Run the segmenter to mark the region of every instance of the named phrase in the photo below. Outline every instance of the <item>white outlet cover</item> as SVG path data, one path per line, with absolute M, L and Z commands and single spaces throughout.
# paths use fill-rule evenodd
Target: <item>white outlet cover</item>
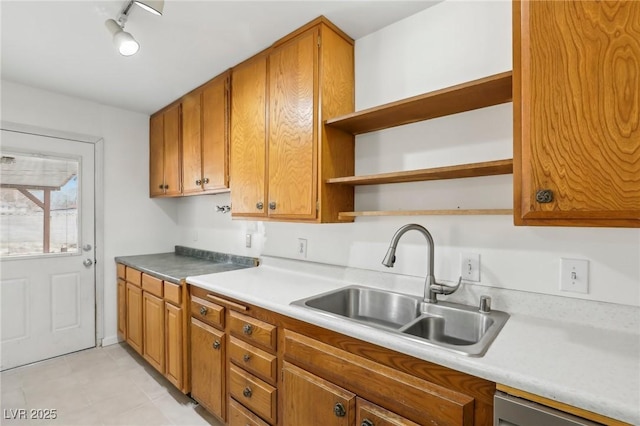
M 589 276 L 588 278 L 589 262 L 590 261 L 582 259 L 576 259 L 560 258 L 560 290 L 562 291 L 588 294 L 589 290 L 588 286 Z
M 467 281 L 476 282 L 480 282 L 480 255 L 476 253 L 462 253 L 460 257 L 460 274 L 463 280 Z

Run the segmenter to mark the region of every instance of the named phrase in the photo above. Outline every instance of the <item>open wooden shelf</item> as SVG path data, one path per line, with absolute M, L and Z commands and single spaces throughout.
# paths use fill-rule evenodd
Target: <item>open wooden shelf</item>
M 393 172 L 380 174 L 332 178 L 325 181 L 329 184 L 358 185 L 366 185 L 400 183 L 422 181 L 452 179 L 495 175 L 510 174 L 513 172 L 513 159 L 500 160 L 441 167 L 408 171 Z
M 451 209 L 449 210 L 413 210 L 373 211 L 366 211 L 344 212 L 339 212 L 339 219 L 345 219 L 353 217 L 362 217 L 367 216 L 371 217 L 386 216 L 412 216 L 435 215 L 513 215 L 513 209 Z
M 512 71 L 498 74 L 409 98 L 341 116 L 327 120 L 326 125 L 336 128 L 355 135 L 458 113 L 500 104 L 512 101 Z

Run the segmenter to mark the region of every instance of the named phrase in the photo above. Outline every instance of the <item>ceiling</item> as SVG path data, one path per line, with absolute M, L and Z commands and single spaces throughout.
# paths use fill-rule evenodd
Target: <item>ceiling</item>
M 434 0 L 390 1 L 314 1 L 308 0 L 286 1 L 246 1 L 242 0 L 204 1 L 166 0 L 163 17 L 154 15 L 134 5 L 125 27 L 140 43 L 141 49 L 135 56 L 125 57 L 117 53 L 104 21 L 117 16 L 127 1 L 16 1 L 0 0 L 1 28 L 1 63 L 2 79 L 147 114 L 152 113 L 218 74 L 267 47 L 275 41 L 320 15 L 324 15 L 356 40 L 381 28 L 435 4 Z

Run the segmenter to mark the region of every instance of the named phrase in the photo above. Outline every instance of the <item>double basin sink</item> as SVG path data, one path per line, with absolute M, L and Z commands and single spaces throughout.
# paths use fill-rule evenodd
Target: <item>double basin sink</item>
M 346 319 L 432 346 L 444 348 L 468 356 L 483 356 L 509 317 L 507 313 L 499 311 L 480 312 L 477 307 L 440 301 L 436 304 L 426 303 L 420 297 L 360 286 L 350 286 L 344 288 L 292 302 L 292 304 L 316 311 L 335 318 Z

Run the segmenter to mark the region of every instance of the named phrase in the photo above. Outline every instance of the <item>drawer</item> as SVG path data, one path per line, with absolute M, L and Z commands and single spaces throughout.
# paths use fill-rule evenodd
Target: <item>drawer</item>
M 229 322 L 230 332 L 243 340 L 260 345 L 269 349 L 276 350 L 277 334 L 277 330 L 275 326 L 260 320 L 248 316 L 234 311 L 230 311 Z
M 229 426 L 269 426 L 269 425 L 232 398 L 231 398 L 229 402 L 229 414 L 228 421 Z
M 400 426 L 419 426 L 418 424 L 398 415 L 372 403 L 359 397 L 356 400 L 356 425 L 377 425 Z
M 126 266 L 125 273 L 125 277 L 126 281 L 139 287 L 141 286 L 141 280 L 142 272 L 128 266 Z
M 182 289 L 181 285 L 180 285 L 165 281 L 164 284 L 164 296 L 165 300 L 176 305 L 180 306 L 182 303 Z
M 276 384 L 277 374 L 277 357 L 250 344 L 244 342 L 234 337 L 231 337 L 228 352 L 230 360 L 250 372 L 273 384 Z
M 190 310 L 191 316 L 200 320 L 206 323 L 220 328 L 224 328 L 224 307 L 207 301 L 194 296 L 192 296 Z
M 161 298 L 163 297 L 163 281 L 159 279 L 146 274 L 142 274 L 142 289 L 152 294 Z
M 126 269 L 125 265 L 118 263 L 117 266 L 117 278 L 120 278 L 124 280 L 126 279 L 126 274 L 125 269 Z
M 231 364 L 229 370 L 230 374 L 229 381 L 229 392 L 231 396 L 248 408 L 272 424 L 276 423 L 277 400 L 277 395 L 276 388 L 258 378 Z

